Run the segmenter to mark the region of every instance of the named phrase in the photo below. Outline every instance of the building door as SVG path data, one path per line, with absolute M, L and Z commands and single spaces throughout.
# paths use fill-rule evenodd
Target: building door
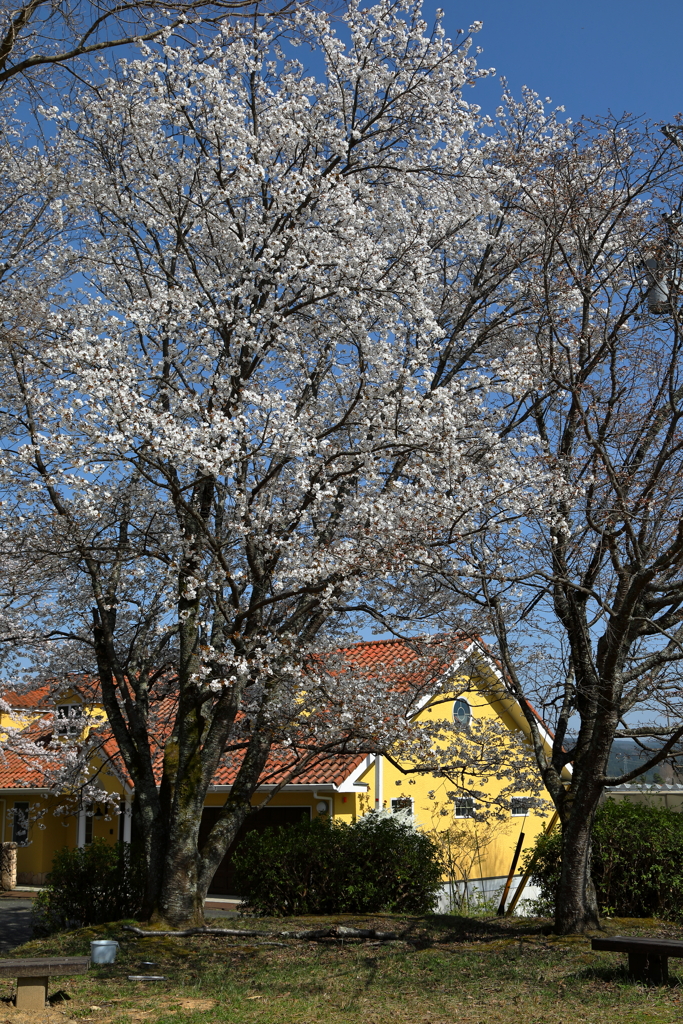
M 232 854 L 248 832 L 257 831 L 261 832 L 268 828 L 274 828 L 294 824 L 303 820 L 310 821 L 310 807 L 268 807 L 247 819 L 241 827 L 231 850 L 223 859 L 215 874 L 209 890 L 209 895 L 239 896 L 244 895 L 236 891 L 235 874 L 231 861 Z M 204 807 L 199 834 L 199 845 L 200 849 L 220 814 L 221 807 Z

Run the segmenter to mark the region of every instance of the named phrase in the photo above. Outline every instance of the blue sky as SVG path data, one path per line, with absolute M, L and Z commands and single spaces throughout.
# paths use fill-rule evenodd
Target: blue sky
M 485 49 L 479 60 L 481 67 L 492 67 L 507 77 L 515 94 L 526 84 L 544 97 L 551 96 L 554 105 L 564 104 L 568 116 L 575 120 L 584 115 L 628 112 L 646 116 L 655 121 L 670 121 L 683 107 L 683 0 L 650 0 L 649 4 L 626 0 L 576 0 L 568 3 L 552 0 L 426 0 L 424 11 L 430 18 L 439 5 L 444 9 L 447 33 L 454 37 L 458 27 L 466 30 L 473 21 L 481 20 L 485 25 L 474 41 Z M 501 90 L 498 79 L 477 85 L 470 97 L 488 110 L 494 109 Z

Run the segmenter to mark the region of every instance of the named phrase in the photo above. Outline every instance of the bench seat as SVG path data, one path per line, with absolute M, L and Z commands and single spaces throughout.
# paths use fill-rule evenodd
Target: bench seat
M 627 952 L 629 959 L 629 972 L 636 980 L 650 984 L 664 984 L 668 982 L 668 957 L 683 958 L 683 941 L 660 938 L 644 938 L 620 936 L 592 938 L 592 949 L 596 951 Z
M 38 958 L 0 959 L 0 977 L 16 977 L 17 983 L 16 1008 L 24 1010 L 43 1009 L 47 998 L 48 977 L 85 973 L 89 969 L 90 957 L 36 957 Z

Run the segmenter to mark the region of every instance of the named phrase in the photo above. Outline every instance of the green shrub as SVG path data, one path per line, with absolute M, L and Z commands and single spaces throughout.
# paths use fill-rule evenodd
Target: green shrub
M 386 911 L 425 913 L 433 909 L 442 881 L 442 870 L 437 846 L 429 836 L 392 817 L 371 814 L 352 824 L 321 819 L 248 834 L 234 855 L 237 883 L 249 907 L 258 914 L 273 915 L 348 913 L 368 913 Z
M 64 848 L 56 853 L 46 883 L 33 905 L 34 934 L 46 934 L 67 928 L 86 926 L 136 916 L 141 907 L 144 890 L 144 859 L 141 851 L 127 843 L 121 843 L 111 846 L 101 839 L 96 839 L 92 843 L 77 849 Z
M 627 917 L 656 917 L 683 921 L 683 814 L 671 810 L 623 801 L 608 800 L 597 812 L 593 832 L 593 877 L 601 912 Z M 531 878 L 542 890 L 536 909 L 553 913 L 560 879 L 561 835 L 558 830 L 549 836 L 539 836 L 532 854 L 538 854 Z

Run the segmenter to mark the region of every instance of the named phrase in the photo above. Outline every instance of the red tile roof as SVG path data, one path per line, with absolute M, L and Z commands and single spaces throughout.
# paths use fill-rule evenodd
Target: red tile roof
M 261 776 L 259 784 L 263 786 L 277 785 L 287 780 L 291 772 L 295 773 L 291 779 L 291 784 L 304 786 L 317 785 L 340 785 L 365 760 L 366 754 L 331 754 L 317 753 L 309 760 L 305 760 L 301 755 L 297 756 L 281 748 L 275 748 L 270 754 Z M 213 785 L 227 786 L 234 784 L 242 759 L 242 754 L 225 754 L 213 779 Z M 301 766 L 297 771 L 297 761 L 301 762 Z
M 45 708 L 49 705 L 53 689 L 52 683 L 40 687 L 29 689 L 19 689 L 4 693 L 3 697 L 12 708 L 17 710 L 26 709 Z
M 383 675 L 392 688 L 403 690 L 411 688 L 422 691 L 440 681 L 444 675 L 463 655 L 471 645 L 471 639 L 460 636 L 445 639 L 441 637 L 432 639 L 417 638 L 412 640 L 397 639 L 360 642 L 341 649 L 342 658 L 351 666 L 357 666 L 366 674 L 376 677 Z
M 365 759 L 366 754 L 335 754 L 317 753 L 307 759 L 304 752 L 293 753 L 277 747 L 271 753 L 262 772 L 259 785 L 264 786 L 277 785 L 285 781 L 294 785 L 340 785 Z M 19 788 L 50 789 L 49 777 L 62 764 L 57 756 L 46 756 L 45 760 L 32 755 L 19 755 L 14 750 L 0 750 L 0 790 Z M 117 745 L 109 733 L 93 748 L 93 753 L 108 764 L 124 783 L 131 784 Z M 234 784 L 244 752 L 225 753 L 213 780 L 213 785 L 228 786 Z M 160 783 L 164 749 L 157 747 L 154 759 L 155 776 Z
M 99 680 L 80 676 L 71 680 L 54 680 L 37 687 L 28 684 L 5 692 L 2 697 L 11 708 L 18 710 L 27 710 L 49 708 L 63 702 L 67 694 L 74 693 L 86 704 L 98 703 L 101 699 Z
M 0 789 L 46 789 L 46 776 L 54 767 L 54 760 L 50 758 L 43 760 L 34 756 L 19 755 L 15 751 L 4 749 L 0 751 Z

